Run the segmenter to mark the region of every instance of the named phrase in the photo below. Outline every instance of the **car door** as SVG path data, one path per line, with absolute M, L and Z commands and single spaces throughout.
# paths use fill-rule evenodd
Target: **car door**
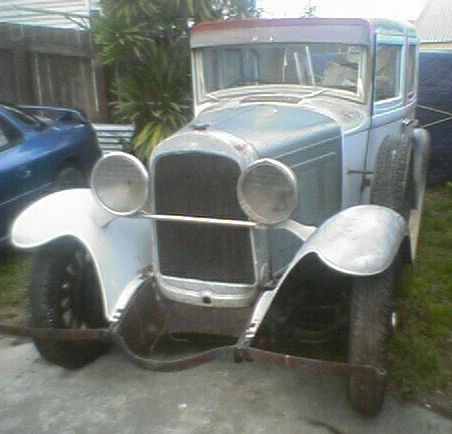
M 0 114 L 0 243 L 6 239 L 10 224 L 16 213 L 20 210 L 23 199 L 30 187 L 28 179 L 30 178 L 31 174 L 20 146 L 23 139 L 20 130 L 6 120 Z

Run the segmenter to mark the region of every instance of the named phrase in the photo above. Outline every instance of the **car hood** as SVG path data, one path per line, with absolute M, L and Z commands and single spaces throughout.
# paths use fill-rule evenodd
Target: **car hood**
M 286 161 L 285 155 L 294 152 L 300 152 L 316 143 L 340 140 L 342 131 L 340 125 L 333 118 L 309 108 L 309 109 L 303 107 L 277 104 L 246 104 L 235 107 L 219 109 L 203 113 L 196 118 L 195 123 L 211 128 L 227 132 L 241 138 L 254 146 L 258 155 L 262 158 L 266 157 L 279 158 Z
M 256 103 L 252 104 L 242 104 L 228 108 L 224 108 L 202 113 L 195 121 L 208 129 L 220 130 L 239 137 L 254 147 L 259 158 L 273 158 L 285 164 L 292 169 L 297 178 L 300 197 L 299 205 L 294 212 L 292 218 L 306 224 L 318 225 L 341 209 L 342 199 L 342 157 L 343 129 L 337 120 L 326 114 L 330 112 L 316 107 L 296 104 Z

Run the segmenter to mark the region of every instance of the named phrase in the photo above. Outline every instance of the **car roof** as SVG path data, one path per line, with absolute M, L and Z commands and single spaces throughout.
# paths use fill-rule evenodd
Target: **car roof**
M 191 34 L 192 47 L 214 45 L 208 41 L 211 36 L 221 43 L 221 38 L 225 38 L 223 43 L 227 44 L 235 40 L 239 41 L 241 37 L 246 38 L 253 33 L 259 36 L 268 36 L 277 28 L 281 28 L 274 32 L 275 40 L 283 34 L 290 40 L 297 40 L 307 36 L 313 40 L 317 37 L 321 40 L 330 37 L 331 41 L 341 41 L 347 38 L 369 44 L 374 33 L 395 36 L 406 36 L 414 38 L 418 37 L 416 28 L 411 23 L 386 19 L 344 18 L 314 18 L 256 19 L 232 20 L 201 23 L 194 27 Z M 303 31 L 305 32 L 303 36 L 296 34 Z M 350 31 L 344 31 L 344 27 L 348 27 Z

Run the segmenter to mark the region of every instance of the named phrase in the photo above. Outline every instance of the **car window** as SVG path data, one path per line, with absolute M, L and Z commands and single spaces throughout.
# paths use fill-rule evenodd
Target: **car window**
M 19 143 L 22 137 L 20 131 L 15 128 L 15 127 L 5 120 L 0 117 L 0 150 L 3 150 L 7 148 L 15 145 Z
M 416 60 L 416 45 L 410 45 L 409 48 L 408 55 L 407 78 L 407 92 L 409 96 L 413 96 L 415 93 L 415 87 L 416 83 L 415 82 Z
M 375 100 L 379 101 L 397 97 L 400 95 L 400 73 L 401 55 L 402 47 L 397 45 L 380 45 L 377 49 L 376 60 L 375 83 Z
M 26 124 L 32 127 L 32 128 L 39 129 L 40 125 L 39 121 L 34 117 L 29 115 L 20 109 L 13 106 L 6 105 L 2 105 L 2 108 L 17 119 Z

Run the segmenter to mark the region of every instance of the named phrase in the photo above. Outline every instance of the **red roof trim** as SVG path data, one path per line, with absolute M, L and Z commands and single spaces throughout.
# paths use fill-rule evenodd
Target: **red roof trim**
M 359 25 L 365 27 L 370 30 L 372 29 L 372 24 L 369 20 L 357 18 L 283 18 L 281 19 L 253 19 L 217 21 L 201 23 L 195 26 L 192 30 L 192 34 L 208 31 L 244 28 L 252 28 L 278 26 L 330 25 Z

